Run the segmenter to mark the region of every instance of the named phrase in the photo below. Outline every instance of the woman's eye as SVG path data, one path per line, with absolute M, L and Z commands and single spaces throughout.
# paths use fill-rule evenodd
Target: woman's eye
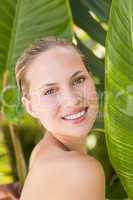
M 53 89 L 50 89 L 43 93 L 43 95 L 49 95 L 54 93 L 55 89 L 51 88 Z
M 43 92 L 43 95 L 51 95 L 55 93 L 56 91 L 56 89 L 52 88 L 50 89 L 45 92 Z M 79 77 L 81 78 L 78 78 L 73 82 L 77 84 L 82 84 L 84 82 L 86 78 L 84 77 Z
M 73 82 L 75 83 L 76 81 L 77 84 L 81 84 L 85 81 L 85 77 L 81 77 L 77 79 Z

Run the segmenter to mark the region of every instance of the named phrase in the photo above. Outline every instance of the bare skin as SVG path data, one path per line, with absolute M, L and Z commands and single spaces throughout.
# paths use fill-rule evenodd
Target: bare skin
M 74 199 L 79 200 L 83 199 L 86 200 L 90 199 L 97 200 L 101 200 L 105 199 L 105 180 L 104 171 L 100 163 L 95 159 L 86 154 L 85 145 L 86 138 L 93 125 L 97 115 L 98 109 L 98 100 L 93 80 L 87 71 L 79 54 L 75 50 L 70 48 L 57 47 L 41 54 L 35 59 L 31 65 L 32 67 L 28 70 L 27 79 L 30 83 L 30 89 L 31 99 L 30 101 L 22 97 L 22 101 L 28 113 L 40 121 L 47 131 L 44 137 L 37 145 L 34 149 L 31 155 L 28 174 L 23 188 L 20 200 L 48 199 L 49 200 L 72 200 Z M 61 117 L 73 111 L 78 108 L 84 107 L 88 106 L 87 114 L 83 121 L 77 124 L 68 121 L 64 121 Z M 54 86 L 54 93 L 46 95 L 46 91 L 41 95 L 39 88 L 40 84 L 46 82 L 51 83 L 58 82 L 58 86 Z M 75 87 L 75 80 L 71 79 L 71 75 L 80 70 L 82 73 L 85 78 L 83 82 L 78 82 Z M 77 100 L 80 95 L 80 101 Z M 38 96 L 39 98 L 39 104 L 38 101 Z
M 76 151 L 70 151 L 65 147 L 61 144 L 57 145 L 58 141 L 57 141 L 52 137 L 47 135 L 46 139 L 43 138 L 40 142 L 34 149 L 31 156 L 29 170 L 21 196 L 20 200 L 30 200 L 30 199 L 34 200 L 38 199 L 59 200 L 66 200 L 70 199 L 71 200 L 75 199 L 79 200 L 83 199 L 86 200 L 90 199 L 97 200 L 105 200 L 105 177 L 103 169 L 100 163 L 92 157 L 86 154 Z M 49 146 L 49 150 L 44 149 L 45 143 L 46 141 Z M 77 188 L 74 186 L 78 183 Z M 39 189 L 39 192 L 36 191 Z

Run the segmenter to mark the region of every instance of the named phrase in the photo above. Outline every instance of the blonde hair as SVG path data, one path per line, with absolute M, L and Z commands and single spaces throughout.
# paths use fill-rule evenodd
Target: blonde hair
M 29 47 L 24 50 L 22 54 L 17 61 L 15 68 L 15 72 L 17 85 L 23 97 L 24 96 L 28 98 L 26 99 L 30 99 L 29 90 L 29 84 L 25 77 L 27 71 L 29 66 L 34 59 L 41 53 L 46 51 L 57 46 L 70 47 L 74 48 L 80 55 L 84 63 L 86 64 L 86 60 L 85 57 L 77 47 L 71 42 L 66 39 L 62 38 L 59 38 L 51 36 L 52 37 L 48 37 L 42 38 L 29 46 Z

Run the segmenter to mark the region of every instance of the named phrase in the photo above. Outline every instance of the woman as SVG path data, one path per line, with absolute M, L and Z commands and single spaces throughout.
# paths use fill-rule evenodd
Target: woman
M 94 83 L 90 72 L 88 72 L 85 63 L 84 57 L 76 46 L 67 40 L 59 38 L 49 37 L 40 40 L 24 51 L 23 55 L 19 59 L 16 65 L 16 76 L 17 84 L 21 91 L 22 95 L 22 102 L 25 107 L 27 112 L 33 117 L 37 118 L 46 130 L 45 136 L 36 146 L 32 152 L 30 159 L 29 170 L 21 195 L 20 200 L 40 200 L 44 199 L 49 200 L 101 200 L 105 199 L 105 180 L 104 171 L 99 161 L 88 155 L 85 150 L 85 144 L 86 138 L 94 123 L 98 112 L 98 99 Z

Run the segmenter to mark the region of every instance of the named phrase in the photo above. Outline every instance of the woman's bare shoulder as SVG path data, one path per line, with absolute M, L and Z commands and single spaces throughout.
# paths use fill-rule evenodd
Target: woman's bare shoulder
M 104 170 L 102 164 L 98 160 L 91 156 L 86 154 L 84 154 L 77 152 L 73 152 L 73 153 L 70 158 L 67 158 L 72 161 L 70 161 L 77 171 L 79 170 L 81 172 L 81 176 L 83 172 L 84 173 L 90 175 L 91 172 L 93 175 L 93 172 L 98 175 L 98 174 L 102 177 L 104 178 L 105 176 Z
M 75 153 L 73 157 L 74 157 L 73 161 L 77 163 L 79 163 L 79 167 L 81 164 L 82 168 L 84 166 L 85 168 L 83 169 L 89 169 L 87 168 L 91 169 L 90 168 L 94 169 L 98 169 L 102 172 L 104 173 L 104 170 L 102 164 L 99 162 L 101 161 L 99 161 L 93 157 L 87 154 Z
M 30 170 L 33 164 L 33 162 L 37 159 L 35 158 L 39 158 L 41 153 L 41 149 L 43 140 L 40 140 L 40 141 L 33 149 L 30 156 L 29 163 L 29 170 Z
M 45 181 L 47 179 L 55 182 L 55 180 L 59 180 L 61 178 L 60 182 L 67 179 L 70 180 L 71 177 L 72 179 L 72 174 L 75 174 L 75 177 L 78 177 L 80 181 L 80 179 L 88 180 L 92 179 L 97 182 L 98 180 L 105 184 L 105 175 L 103 167 L 100 162 L 93 157 L 86 154 L 82 154 L 78 152 L 74 151 L 71 152 L 66 154 L 61 154 L 61 156 L 56 157 L 52 159 L 47 159 L 41 160 L 41 162 L 36 165 L 31 173 L 32 173 L 35 180 L 38 176 L 44 177 Z
M 49 162 L 41 162 L 39 166 L 33 170 L 31 170 L 30 175 L 26 182 L 25 186 L 23 190 L 23 198 L 21 200 L 25 199 L 26 200 L 37 198 L 40 194 L 40 198 L 55 199 L 55 196 L 58 200 L 62 199 L 65 200 L 64 195 L 68 196 L 67 200 L 68 199 L 89 199 L 91 196 L 91 199 L 105 199 L 103 198 L 105 191 L 105 186 L 104 172 L 102 167 L 100 163 L 94 158 L 87 155 L 78 153 L 73 151 L 65 156 L 59 157 L 57 159 L 49 160 Z M 39 195 L 38 192 L 36 192 L 39 191 Z M 28 198 L 27 196 L 28 193 Z
M 93 172 L 95 170 L 101 171 L 101 173 L 105 173 L 104 172 L 103 168 L 100 162 L 93 157 L 86 154 L 81 153 L 77 151 L 71 151 L 69 152 L 59 153 L 54 157 L 53 158 L 48 156 L 49 159 L 46 159 L 44 155 L 44 160 L 43 157 L 42 157 L 39 162 L 39 158 L 38 160 L 38 165 L 37 165 L 41 170 L 41 168 L 43 169 L 44 167 L 51 171 L 53 167 L 56 168 L 56 167 L 61 170 L 61 167 L 63 171 L 66 167 L 68 171 L 69 167 L 71 171 L 72 169 L 72 167 L 77 170 L 81 170 L 83 171 L 87 170 L 91 171 L 92 168 Z M 39 149 L 37 146 L 33 151 L 30 158 L 30 167 L 37 156 Z

